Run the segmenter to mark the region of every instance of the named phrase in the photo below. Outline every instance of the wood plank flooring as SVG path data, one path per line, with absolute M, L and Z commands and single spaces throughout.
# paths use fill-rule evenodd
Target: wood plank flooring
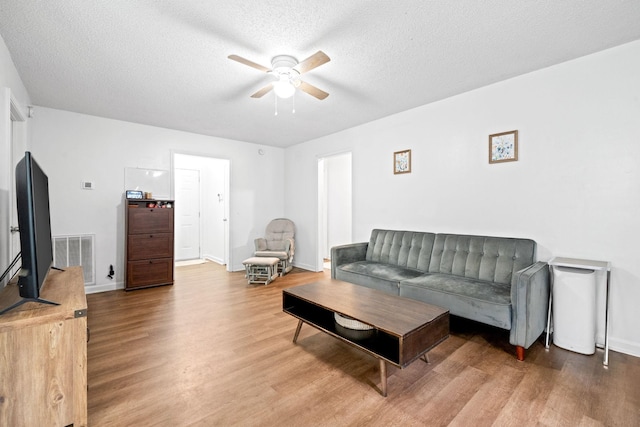
M 297 269 L 267 285 L 247 285 L 243 273 L 227 273 L 221 265 L 209 263 L 175 268 L 175 285 L 128 292 L 116 291 L 88 295 L 90 339 L 88 346 L 88 409 L 90 426 L 435 426 L 447 425 L 458 426 L 636 426 L 640 425 L 640 359 L 611 351 L 609 369 L 602 367 L 602 350 L 589 357 L 553 347 L 546 352 L 541 339 L 528 350 L 525 362 L 517 362 L 507 331 L 452 317 L 451 337 L 430 352 L 430 365 L 418 360 L 403 370 L 388 366 L 388 398 L 379 394 L 378 360 L 304 324 L 297 344 L 291 343 L 298 320 L 282 312 L 282 289 L 314 281 L 330 280 L 329 273 L 314 273 Z

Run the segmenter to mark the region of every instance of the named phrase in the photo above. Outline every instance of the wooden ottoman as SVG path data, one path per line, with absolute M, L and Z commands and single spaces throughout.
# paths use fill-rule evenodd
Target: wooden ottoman
M 246 273 L 245 276 L 248 280 L 249 285 L 257 283 L 267 285 L 278 276 L 278 265 L 281 259 L 273 257 L 252 257 L 243 261 Z

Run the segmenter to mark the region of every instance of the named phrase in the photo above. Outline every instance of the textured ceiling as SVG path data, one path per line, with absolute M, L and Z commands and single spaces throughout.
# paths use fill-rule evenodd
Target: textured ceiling
M 238 1 L 78 0 L 40 1 L 0 0 L 0 33 L 35 105 L 268 145 L 285 147 L 332 133 L 408 109 L 621 44 L 640 39 L 640 0 L 550 0 L 528 1 L 499 0 L 367 1 L 323 0 Z M 279 100 L 279 114 L 275 117 L 273 92 L 257 100 L 249 96 L 270 81 L 270 76 L 226 58 L 233 53 L 268 67 L 274 55 L 289 54 L 301 61 L 321 49 L 332 58 L 330 62 L 303 75 L 304 80 L 330 93 L 323 102 L 299 91 L 295 97 L 295 115 L 291 111 L 291 100 Z

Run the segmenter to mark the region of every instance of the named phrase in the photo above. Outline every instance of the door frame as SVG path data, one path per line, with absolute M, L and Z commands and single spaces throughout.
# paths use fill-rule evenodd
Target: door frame
M 228 166 L 226 170 L 225 183 L 226 201 L 225 199 L 224 226 L 224 252 L 226 271 L 232 272 L 233 260 L 232 261 L 233 254 L 231 247 L 232 238 L 231 225 L 232 222 L 230 214 L 232 201 L 230 192 L 231 184 L 231 171 L 232 165 L 230 159 L 216 156 L 199 152 L 176 150 L 171 150 L 171 173 L 172 177 L 171 182 L 171 197 L 175 198 L 175 161 L 176 155 L 182 155 L 221 160 L 226 162 Z
M 350 154 L 350 173 L 352 178 L 350 192 L 353 201 L 353 153 L 350 149 L 345 151 L 341 151 L 323 154 L 317 156 L 317 209 L 317 240 L 316 251 L 317 255 L 316 266 L 316 271 L 322 271 L 324 268 L 323 254 L 327 248 L 328 229 L 327 225 L 328 221 L 327 216 L 327 180 L 325 162 L 334 157 Z M 353 208 L 351 209 L 349 221 L 353 227 Z M 350 239 L 353 240 L 353 233 Z
M 26 150 L 26 142 L 25 138 L 26 128 L 26 118 L 22 113 L 15 99 L 11 94 L 10 99 L 10 118 L 11 122 L 10 151 L 11 166 L 10 170 L 13 171 L 19 160 L 22 156 L 18 147 L 19 146 Z M 15 176 L 12 172 L 10 175 L 10 187 L 9 192 L 11 211 L 11 225 L 16 227 L 18 226 L 17 217 L 17 206 L 15 190 Z M 11 232 L 11 243 L 10 254 L 13 259 L 20 250 L 19 237 L 19 232 Z
M 0 145 L 6 156 L 1 166 L 0 170 L 5 170 L 5 176 L 0 179 L 7 187 L 6 200 L 8 202 L 3 210 L 0 225 L 3 229 L 1 234 L 2 240 L 0 250 L 0 269 L 4 270 L 20 251 L 19 233 L 9 231 L 13 227 L 17 227 L 17 212 L 15 194 L 15 177 L 14 172 L 17 162 L 22 156 L 17 154 L 27 148 L 27 118 L 20 107 L 10 88 L 5 88 L 0 94 L 2 102 L 0 124 Z M 15 272 L 21 267 L 17 265 L 11 273 Z

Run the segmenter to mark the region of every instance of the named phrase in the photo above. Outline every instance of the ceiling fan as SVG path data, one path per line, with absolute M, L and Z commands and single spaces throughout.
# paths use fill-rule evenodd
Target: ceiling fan
M 323 51 L 319 51 L 301 62 L 298 62 L 294 57 L 287 55 L 279 55 L 274 57 L 271 62 L 271 69 L 236 55 L 229 55 L 228 58 L 257 69 L 273 76 L 277 80 L 267 85 L 250 96 L 253 98 L 260 98 L 269 92 L 273 89 L 277 96 L 281 98 L 287 98 L 292 96 L 297 88 L 320 100 L 324 99 L 330 94 L 300 79 L 301 75 L 313 69 L 330 61 L 330 59 Z

